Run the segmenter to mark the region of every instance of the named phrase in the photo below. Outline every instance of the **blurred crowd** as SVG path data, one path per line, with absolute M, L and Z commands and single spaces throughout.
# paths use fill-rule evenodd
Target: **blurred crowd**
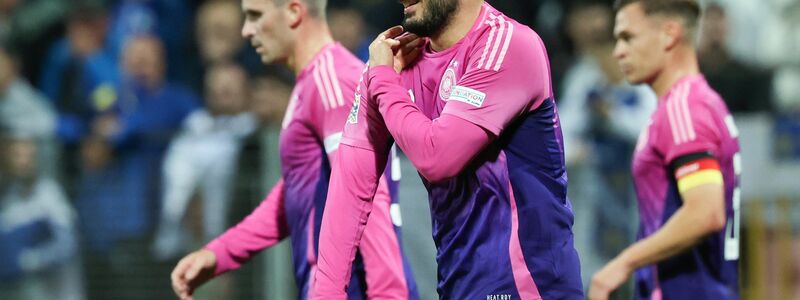
M 239 0 L 0 0 L 0 299 L 163 299 L 171 296 L 167 275 L 176 258 L 221 233 L 258 203 L 278 166 L 265 161 L 278 147 L 275 139 L 292 86 L 293 75 L 285 69 L 262 65 L 258 56 L 240 36 L 242 17 Z M 630 173 L 630 158 L 640 129 L 644 127 L 657 101 L 649 88 L 626 85 L 612 55 L 614 45 L 611 0 L 491 0 L 492 5 L 535 30 L 543 37 L 549 52 L 564 133 L 570 176 L 570 196 L 575 206 L 577 243 L 586 277 L 633 240 L 636 217 Z M 702 71 L 735 114 L 764 113 L 774 116 L 780 155 L 800 160 L 800 31 L 800 0 L 707 0 L 698 47 Z M 329 0 L 328 20 L 336 40 L 364 59 L 373 34 L 400 22 L 402 9 L 392 0 Z

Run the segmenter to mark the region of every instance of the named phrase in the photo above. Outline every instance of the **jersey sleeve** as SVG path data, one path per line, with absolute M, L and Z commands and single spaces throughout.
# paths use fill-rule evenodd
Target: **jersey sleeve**
M 346 299 L 346 287 L 350 280 L 352 265 L 369 217 L 373 205 L 372 201 L 378 189 L 379 180 L 388 158 L 388 148 L 375 148 L 375 151 L 350 145 L 343 142 L 336 154 L 338 158 L 333 161 L 333 167 L 319 236 L 318 269 L 315 275 L 313 292 L 309 298 L 315 300 Z
M 453 87 L 442 114 L 451 114 L 478 125 L 497 136 L 514 119 L 535 108 L 552 95 L 548 62 L 546 50 L 540 38 L 529 28 L 517 25 L 498 17 L 491 25 L 493 29 L 479 38 L 466 63 L 466 71 Z
M 284 186 L 282 178 L 273 188 L 268 195 L 254 211 L 238 224 L 208 244 L 205 248 L 215 253 L 217 260 L 217 266 L 215 270 L 215 275 L 239 268 L 241 264 L 248 261 L 256 254 L 266 248 L 273 246 L 289 235 L 288 224 L 286 220 L 284 209 Z
M 688 91 L 684 91 L 684 96 L 679 95 L 681 90 L 677 90 L 678 96 L 668 99 L 666 104 L 665 122 L 660 122 L 659 133 L 659 147 L 664 157 L 666 163 L 670 164 L 679 157 L 696 153 L 708 153 L 713 156 L 718 156 L 720 150 L 721 132 L 719 127 L 715 124 L 712 113 L 709 108 L 700 101 L 689 101 Z
M 377 107 L 375 101 L 369 101 L 369 91 L 367 87 L 368 77 L 368 69 L 366 66 L 363 70 L 356 89 L 352 97 L 354 97 L 353 103 L 345 122 L 341 143 L 355 147 L 368 150 L 376 150 L 376 148 L 387 148 L 391 141 L 391 136 Z
M 327 60 L 323 59 L 317 67 L 310 74 L 312 83 L 308 84 L 303 96 L 309 98 L 304 100 L 309 101 L 310 117 L 308 123 L 312 124 L 312 128 L 322 143 L 330 159 L 336 157 L 332 154 L 337 150 L 343 134 L 344 124 L 352 106 L 355 82 L 348 82 L 349 78 L 345 73 L 337 74 L 331 71 L 332 67 L 325 65 Z

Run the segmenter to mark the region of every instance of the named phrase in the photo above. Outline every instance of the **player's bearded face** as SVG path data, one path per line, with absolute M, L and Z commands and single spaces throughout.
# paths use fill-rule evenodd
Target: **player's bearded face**
M 404 7 L 404 13 L 405 17 L 402 25 L 406 31 L 422 36 L 430 36 L 438 33 L 445 27 L 450 20 L 452 15 L 457 9 L 459 4 L 459 0 L 400 0 Z

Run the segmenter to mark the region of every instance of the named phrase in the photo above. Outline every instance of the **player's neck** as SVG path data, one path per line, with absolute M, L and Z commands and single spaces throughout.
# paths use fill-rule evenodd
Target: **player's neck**
M 288 66 L 294 73 L 297 77 L 314 58 L 319 51 L 327 45 L 333 43 L 334 41 L 326 22 L 313 19 L 299 30 L 292 54 L 287 61 Z
M 481 8 L 483 1 L 463 1 L 458 8 L 450 21 L 440 33 L 430 37 L 431 45 L 432 50 L 439 52 L 449 48 L 458 42 L 469 33 L 480 14 Z
M 694 49 L 690 47 L 684 47 L 676 51 L 668 58 L 665 67 L 650 85 L 658 97 L 662 99 L 676 83 L 685 77 L 700 74 L 696 53 Z

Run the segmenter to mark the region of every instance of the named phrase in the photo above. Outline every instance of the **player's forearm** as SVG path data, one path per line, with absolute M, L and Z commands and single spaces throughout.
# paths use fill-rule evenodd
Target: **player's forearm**
M 636 243 L 629 247 L 619 256 L 632 270 L 661 261 L 678 254 L 690 248 L 698 243 L 707 235 L 717 230 L 716 226 L 704 226 L 709 219 L 707 214 L 696 210 L 692 212 L 692 207 L 688 207 L 684 205 L 670 218 L 664 226 L 651 236 Z
M 334 162 L 319 239 L 318 269 L 315 276 L 315 284 L 311 299 L 346 299 L 346 286 L 350 279 L 352 264 L 370 213 L 372 209 L 372 200 L 375 195 L 381 174 L 386 166 L 388 147 L 375 147 L 382 150 L 374 151 L 356 147 L 345 144 L 341 144 L 337 153 L 338 157 Z
M 215 275 L 239 268 L 244 263 L 248 261 L 257 253 L 278 243 L 288 235 L 288 229 L 283 208 L 284 187 L 282 178 L 273 188 L 269 194 L 254 211 L 238 224 L 208 244 L 205 248 L 215 253 L 217 260 Z
M 379 110 L 389 131 L 397 143 L 421 174 L 430 181 L 439 181 L 454 176 L 460 172 L 489 141 L 489 135 L 481 128 L 460 118 L 448 114 L 444 114 L 435 120 L 431 120 L 421 112 L 411 100 L 400 84 L 400 77 L 390 67 L 380 67 L 370 70 L 370 93 L 377 98 Z

